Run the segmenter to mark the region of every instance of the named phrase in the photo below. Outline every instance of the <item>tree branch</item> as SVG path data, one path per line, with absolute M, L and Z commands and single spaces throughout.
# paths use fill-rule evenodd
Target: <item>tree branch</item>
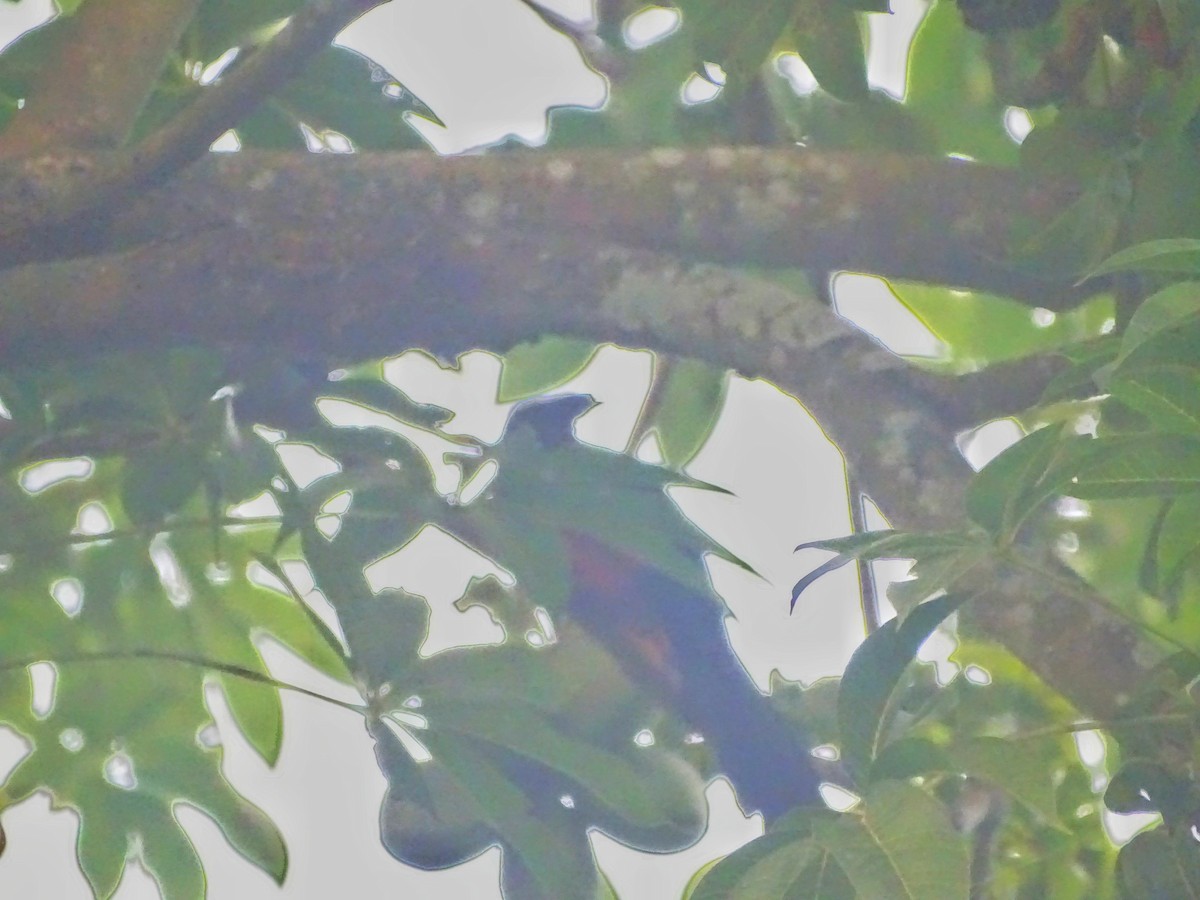
M 255 110 L 262 100 L 297 73 L 308 59 L 328 46 L 341 30 L 381 0 L 311 0 L 277 35 L 199 97 L 193 105 L 130 151 L 100 155 L 76 153 L 60 157 L 45 155 L 18 160 L 3 174 L 2 222 L 19 224 L 0 226 L 0 242 L 10 260 L 19 261 L 44 258 L 47 246 L 77 247 L 79 253 L 97 252 L 108 229 L 109 213 L 207 153 L 211 143 Z M 65 135 L 44 131 L 43 144 L 62 138 L 70 146 L 103 145 L 94 130 Z M 18 128 L 14 149 L 42 150 L 41 144 L 22 143 Z M 117 67 L 118 49 L 105 47 L 107 66 Z M 46 102 L 46 116 L 61 116 L 60 106 Z M 114 6 L 114 0 L 96 0 L 99 7 Z M 143 34 L 123 19 L 124 30 Z M 78 32 L 95 41 L 95 30 Z M 168 35 L 145 35 L 143 41 L 148 44 L 152 36 L 166 39 Z M 194 5 L 198 0 L 173 0 Z M 153 5 L 157 0 L 137 0 Z M 36 119 L 28 127 L 38 129 Z
M 187 110 L 141 144 L 113 177 L 122 184 L 155 183 L 204 155 L 211 143 L 240 122 L 281 86 L 298 74 L 309 59 L 326 48 L 345 27 L 374 7 L 382 0 L 310 0 L 269 43 L 254 52 L 208 90 Z
M 236 156 L 209 160 L 164 190 L 150 193 L 115 221 L 112 234 L 129 248 L 121 254 L 11 270 L 0 278 L 0 351 L 6 359 L 73 358 L 107 349 L 241 341 L 278 353 L 344 361 L 422 346 L 447 355 L 475 347 L 502 352 L 518 342 L 552 332 L 694 355 L 771 381 L 801 398 L 845 454 L 856 481 L 902 529 L 961 528 L 962 495 L 970 471 L 955 449 L 955 437 L 984 408 L 1002 411 L 1001 393 L 974 391 L 966 404 L 956 402 L 957 379 L 938 378 L 912 369 L 816 302 L 807 302 L 767 280 L 679 257 L 711 255 L 727 262 L 857 268 L 932 280 L 955 272 L 976 283 L 1002 272 L 976 241 L 1043 202 L 1055 185 L 1024 189 L 1005 172 L 939 161 L 873 160 L 781 151 L 739 150 L 688 155 L 670 152 L 629 159 L 616 154 L 525 158 L 514 155 L 447 160 L 422 155 L 326 158 Z M 1102 605 L 1017 572 L 988 588 L 975 606 L 982 626 L 1092 715 L 1103 717 L 1161 654 Z M 837 216 L 838 205 L 856 203 L 862 214 Z
M 206 236 L 200 229 L 224 228 L 227 241 L 267 243 L 281 231 L 318 254 L 307 266 L 337 267 L 342 259 L 361 259 L 389 244 L 411 271 L 421 267 L 429 249 L 421 235 L 433 230 L 460 238 L 435 258 L 469 264 L 488 256 L 496 238 L 514 231 L 553 238 L 567 231 L 577 244 L 605 240 L 729 265 L 862 270 L 1026 297 L 1048 308 L 1063 308 L 1079 298 L 1070 285 L 1004 264 L 1004 249 L 1015 226 L 1049 222 L 1079 191 L 1066 179 L 1024 180 L 1019 172 L 949 159 L 800 151 L 794 148 L 718 147 L 699 152 L 665 148 L 644 153 L 504 154 L 446 159 L 419 152 L 317 159 L 301 154 L 239 154 L 207 160 L 167 189 L 147 191 L 105 219 L 104 234 L 79 241 L 80 216 L 68 216 L 58 234 L 47 234 L 29 205 L 71 210 L 82 192 L 128 188 L 151 171 L 161 177 L 182 160 L 182 138 L 173 131 L 159 137 L 136 157 L 145 168 L 139 173 L 127 162 L 80 156 L 13 164 L 0 171 L 0 221 L 13 224 L 0 233 L 0 264 L 46 261 L 159 241 L 172 234 L 176 253 L 202 253 Z M 189 132 L 188 153 L 218 131 L 197 103 L 196 124 L 177 126 Z M 320 206 L 322 225 L 306 230 L 304 223 L 314 205 Z M 505 262 L 491 257 L 482 262 L 492 268 Z M 264 185 L 272 195 L 263 214 Z
M 125 142 L 167 60 L 193 16 L 201 0 L 89 0 L 73 16 L 54 22 L 55 38 L 26 97 L 24 106 L 0 136 L 0 158 L 34 156 L 55 148 L 117 148 Z

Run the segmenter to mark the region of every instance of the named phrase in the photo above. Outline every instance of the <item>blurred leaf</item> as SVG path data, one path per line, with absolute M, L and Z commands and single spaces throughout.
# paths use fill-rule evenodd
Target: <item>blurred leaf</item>
M 683 25 L 686 33 L 691 39 L 698 55 L 695 63 L 699 72 L 704 62 L 714 62 L 724 68 L 731 89 L 741 91 L 762 66 L 793 15 L 796 0 L 757 0 L 749 4 L 733 4 L 711 0 L 680 0 L 679 6 L 683 13 Z
M 787 898 L 791 900 L 853 900 L 856 894 L 844 872 L 830 857 L 829 852 L 813 842 L 805 831 L 792 829 L 770 833 L 750 842 L 718 862 L 704 874 L 693 891 L 685 893 L 685 900 L 761 900 L 765 898 Z
M 1078 342 L 1098 338 L 1113 314 L 1111 297 L 1100 295 L 1071 310 L 1055 314 L 1045 310 L 1031 310 L 1028 304 L 1000 296 L 977 291 L 969 292 L 946 287 L 889 279 L 888 286 L 897 300 L 916 315 L 947 347 L 948 355 L 939 365 L 976 371 L 982 366 L 1062 349 L 1065 353 Z
M 502 646 L 440 655 L 404 671 L 404 689 L 420 697 L 420 711 L 429 726 L 413 734 L 433 757 L 416 769 L 407 753 L 388 735 L 379 734 L 381 761 L 394 795 L 383 811 L 384 842 L 402 859 L 419 865 L 440 867 L 475 854 L 493 840 L 505 847 L 504 876 L 506 890 L 523 897 L 588 896 L 596 877 L 586 834 L 589 824 L 649 847 L 675 848 L 695 838 L 703 826 L 698 779 L 670 750 L 666 722 L 655 727 L 656 743 L 641 747 L 631 739 L 646 722 L 644 707 L 631 703 L 630 686 L 614 660 L 576 634 L 569 650 L 557 644 L 535 652 L 526 647 Z
M 864 97 L 851 102 L 841 101 L 822 89 L 800 96 L 781 78 L 769 78 L 765 82 L 781 125 L 792 139 L 814 148 L 873 151 L 886 150 L 903 153 L 924 154 L 933 152 L 934 146 L 924 121 L 913 114 L 907 106 L 883 92 L 871 91 Z M 772 272 L 757 272 L 758 276 L 775 280 Z M 810 287 L 802 293 L 812 293 Z
M 1005 791 L 1010 797 L 1023 804 L 1049 824 L 1058 824 L 1056 792 L 1061 754 L 1056 737 L 1039 739 L 1008 739 L 984 736 L 951 742 L 946 751 L 954 767 L 963 773 L 989 782 Z
M 39 27 L 27 31 L 5 47 L 0 55 L 0 126 L 4 125 L 20 107 L 19 103 L 27 96 L 30 87 L 38 77 L 43 67 L 55 58 L 55 53 L 65 29 L 69 32 L 69 16 L 65 15 L 55 18 Z
M 992 576 L 990 564 L 994 557 L 994 549 L 981 541 L 944 553 L 925 553 L 916 559 L 907 579 L 893 582 L 887 589 L 887 596 L 902 621 L 921 604 L 941 592 L 959 593 L 970 596 L 991 581 Z
M 976 535 L 960 532 L 930 533 L 885 530 L 859 533 L 845 537 L 811 542 L 799 545 L 795 550 L 820 549 L 836 552 L 836 556 L 816 568 L 797 582 L 792 591 L 792 604 L 793 608 L 803 592 L 821 577 L 855 560 L 870 561 L 888 559 L 916 559 L 964 555 L 969 555 L 987 545 L 981 545 Z
M 1123 898 L 1182 898 L 1200 896 L 1200 856 L 1197 852 L 1194 838 L 1185 830 L 1173 835 L 1160 827 L 1137 835 L 1120 850 L 1117 863 L 1117 874 Z
M 628 49 L 619 35 L 608 47 L 621 70 L 621 77 L 613 83 L 604 106 L 600 111 L 563 107 L 551 111 L 551 140 L 556 148 L 679 146 L 693 144 L 711 144 L 728 132 L 728 118 L 723 116 L 712 121 L 701 115 L 699 107 L 685 107 L 680 98 L 680 88 L 696 69 L 696 54 L 684 34 L 673 34 L 651 47 L 636 51 Z M 719 99 L 704 106 L 714 106 Z
M 121 499 L 124 510 L 134 522 L 140 525 L 160 522 L 167 516 L 178 512 L 200 485 L 203 477 L 204 449 L 191 442 L 182 442 L 178 444 L 147 448 L 130 456 L 126 467 Z
M 1054 479 L 1046 477 L 1059 453 L 1063 435 L 1061 429 L 1046 427 L 1028 434 L 995 457 L 973 478 L 967 492 L 966 507 L 970 518 L 997 538 L 1008 540 L 1035 509 L 1060 490 Z
M 1128 115 L 1108 109 L 1068 107 L 1062 109 L 1052 121 L 1037 125 L 1020 144 L 1020 162 L 1022 169 L 1048 176 L 1067 176 L 1081 182 L 1106 177 L 1115 163 L 1120 163 L 1135 145 Z
M 970 889 L 968 852 L 963 839 L 952 826 L 942 805 L 923 790 L 901 782 L 884 781 L 873 785 L 863 798 L 860 808 L 835 820 L 821 820 L 814 823 L 814 841 L 829 853 L 845 874 L 860 900 L 965 900 Z
M 330 131 L 343 135 L 359 150 L 425 149 L 427 145 L 406 120 L 406 115 L 415 115 L 437 123 L 436 116 L 420 99 L 398 86 L 384 71 L 356 52 L 334 44 L 311 60 L 303 72 L 266 101 L 255 113 L 238 125 L 237 132 L 244 145 L 267 148 L 298 149 L 305 145 L 300 130 L 301 123 L 319 134 Z M 390 85 L 396 96 L 387 95 L 384 88 Z
M 1015 266 L 1038 273 L 1057 276 L 1082 275 L 1095 267 L 1111 250 L 1118 237 L 1131 195 L 1131 184 L 1125 163 L 1119 162 L 1113 164 L 1101 174 L 1088 180 L 1082 193 L 1047 224 L 1039 227 L 1030 234 L 1017 234 L 1010 240 L 1009 259 Z
M 1097 373 L 1114 362 L 1119 351 L 1119 339 L 1115 337 L 1104 337 L 1082 344 L 1064 348 L 1061 352 L 1069 361 L 1069 367 L 1049 380 L 1044 388 L 1039 403 L 1045 405 L 1066 399 L 1077 399 L 1095 396 L 1099 390 L 1095 377 Z
M 1122 437 L 1100 438 L 1089 443 L 1086 462 L 1078 466 L 1078 475 L 1064 488 L 1064 492 L 1082 499 L 1172 495 L 1179 492 L 1200 491 L 1200 441 L 1173 435 L 1136 434 Z
M 659 356 L 656 361 L 656 379 L 643 414 L 646 428 L 656 434 L 661 447 L 665 465 L 672 469 L 680 469 L 695 456 L 710 434 L 722 407 L 728 379 L 726 370 L 700 360 Z
M 501 373 L 497 399 L 502 403 L 529 398 L 559 387 L 579 374 L 593 359 L 599 347 L 591 342 L 555 336 L 546 336 L 535 341 L 517 345 L 506 353 Z
M 16 666 L 22 660 L 50 662 L 57 670 L 57 694 L 49 716 L 32 717 L 25 696 L 1 696 L 0 719 L 31 740 L 35 749 L 9 777 L 3 793 L 13 802 L 43 788 L 82 816 L 79 858 L 96 893 L 107 896 L 122 877 L 132 836 L 140 835 L 143 861 L 168 896 L 201 896 L 204 873 L 187 837 L 174 817 L 174 805 L 182 800 L 211 815 L 237 850 L 279 881 L 287 862 L 280 836 L 267 818 L 233 791 L 220 774 L 220 753 L 197 738 L 211 724 L 202 693 L 206 678 L 220 683 L 238 727 L 269 764 L 276 761 L 283 732 L 279 695 L 255 642 L 269 635 L 333 678 L 350 680 L 340 649 L 326 641 L 297 597 L 261 587 L 251 579 L 251 565 L 277 543 L 278 527 L 268 519 L 225 521 L 223 499 L 266 489 L 278 465 L 266 458 L 244 459 L 266 447 L 252 432 L 240 430 L 211 396 L 221 381 L 221 359 L 211 353 L 180 351 L 162 355 L 132 354 L 97 360 L 72 372 L 48 368 L 38 373 L 38 408 L 16 404 L 17 411 L 63 427 L 82 452 L 95 450 L 85 475 L 50 484 L 32 495 L 11 474 L 0 482 L 0 550 L 8 562 L 0 571 L 0 591 L 11 600 L 0 633 L 0 656 Z M 187 503 L 195 513 L 162 532 L 158 520 Z M 208 507 L 189 498 L 202 483 L 210 494 Z
M 183 38 L 183 46 L 195 57 L 207 63 L 212 61 L 229 49 L 260 43 L 264 36 L 264 31 L 292 15 L 304 6 L 304 0 L 256 0 L 252 2 L 240 2 L 236 0 L 202 0 Z
M 1152 295 L 1141 303 L 1130 318 L 1121 339 L 1120 361 L 1124 359 L 1153 338 L 1176 330 L 1189 323 L 1200 321 L 1200 282 L 1185 281 L 1171 285 Z M 1159 358 L 1159 363 L 1172 360 Z
M 1116 252 L 1090 270 L 1084 280 L 1120 271 L 1165 272 L 1184 274 L 1200 274 L 1200 239 L 1186 238 L 1172 238 L 1148 241 Z
M 1124 267 L 1145 271 L 1162 270 L 1196 274 L 1200 269 L 1200 224 L 1200 157 L 1193 135 L 1165 133 L 1149 137 L 1140 149 L 1140 159 L 1135 171 L 1132 201 L 1126 217 L 1125 240 L 1137 246 L 1158 243 L 1158 239 L 1193 239 L 1193 251 L 1191 255 L 1167 252 L 1125 261 L 1116 269 L 1115 256 L 1103 264 L 1099 271 L 1117 271 Z
M 838 698 L 838 713 L 842 755 L 851 771 L 861 775 L 867 773 L 885 744 L 894 694 L 902 676 L 922 645 L 947 616 L 959 607 L 965 598 L 946 595 L 917 607 L 902 624 L 896 620 L 889 621 L 868 637 L 852 656 L 843 676 Z
M 952 772 L 954 768 L 944 747 L 926 738 L 918 737 L 903 737 L 889 743 L 879 754 L 872 766 L 870 776 L 872 782 L 887 780 L 905 780 L 937 773 Z
M 174 814 L 175 804 L 183 800 L 211 817 L 237 852 L 281 883 L 288 867 L 282 836 L 264 813 L 235 792 L 221 774 L 221 750 L 202 746 L 195 735 L 209 720 L 195 670 L 129 661 L 102 665 L 103 678 L 95 678 L 96 667 L 70 663 L 59 668 L 54 709 L 44 720 L 26 720 L 18 728 L 35 746 L 7 778 L 4 789 L 7 802 L 20 802 L 36 790 L 49 790 L 57 805 L 73 808 L 81 818 L 78 854 L 83 871 L 97 896 L 110 896 L 122 878 L 132 840 L 140 837 L 141 857 L 166 897 L 203 897 L 205 881 L 200 859 Z
M 1167 498 L 1148 542 L 1139 579 L 1146 591 L 1165 599 L 1173 609 L 1177 604 L 1183 577 L 1200 562 L 1200 493 Z
M 1200 370 L 1181 366 L 1141 367 L 1127 372 L 1119 368 L 1108 383 L 1108 389 L 1114 397 L 1147 418 L 1153 427 L 1163 432 L 1200 438 Z
M 866 76 L 865 52 L 857 15 L 849 5 L 835 0 L 792 0 L 795 10 L 785 40 L 792 42 L 824 91 L 844 101 L 862 101 L 870 94 Z
M 963 154 L 983 162 L 1010 164 L 1017 162 L 1018 146 L 1009 135 L 1004 125 L 1005 104 L 996 98 L 982 35 L 965 28 L 956 5 L 948 0 L 938 0 L 925 15 L 910 48 L 906 100 L 911 109 L 927 122 L 941 152 Z
M 1172 773 L 1160 764 L 1147 760 L 1133 760 L 1115 773 L 1104 793 L 1104 805 L 1112 811 L 1121 814 L 1146 813 L 1160 814 L 1169 828 L 1186 829 L 1191 823 L 1192 816 L 1200 812 L 1200 800 L 1191 781 L 1187 776 Z

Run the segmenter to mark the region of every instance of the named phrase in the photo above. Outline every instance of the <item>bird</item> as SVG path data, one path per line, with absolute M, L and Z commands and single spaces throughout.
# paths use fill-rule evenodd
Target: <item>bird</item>
M 676 713 L 711 748 L 718 769 L 730 779 L 745 811 L 759 811 L 769 823 L 798 806 L 822 805 L 820 783 L 804 733 L 755 686 L 728 641 L 725 624 L 726 610 L 716 596 L 704 592 L 582 530 L 565 529 L 563 535 L 569 557 L 572 587 L 564 614 L 605 648 L 616 659 L 628 678 L 652 699 Z M 531 427 L 544 447 L 558 447 L 574 440 L 571 423 L 594 402 L 587 396 L 544 400 L 519 407 L 509 425 Z

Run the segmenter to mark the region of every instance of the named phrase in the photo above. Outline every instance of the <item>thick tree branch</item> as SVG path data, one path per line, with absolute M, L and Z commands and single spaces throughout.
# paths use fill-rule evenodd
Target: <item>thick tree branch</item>
M 242 341 L 268 351 L 346 360 L 422 346 L 447 354 L 476 347 L 502 351 L 519 341 L 554 332 L 695 355 L 771 381 L 800 397 L 847 455 L 856 479 L 901 528 L 959 528 L 967 470 L 953 439 L 983 407 L 1001 411 L 1001 398 L 978 393 L 963 407 L 954 402 L 956 381 L 917 373 L 816 303 L 807 303 L 773 283 L 686 258 L 715 257 L 724 262 L 854 268 L 963 283 L 1006 277 L 981 244 L 1017 216 L 1040 210 L 1056 186 L 1023 187 L 1006 172 L 944 162 L 824 156 L 785 151 L 725 150 L 690 155 L 673 151 L 632 159 L 617 155 L 522 158 L 514 155 L 453 160 L 414 156 L 317 160 L 244 155 L 208 161 L 165 189 L 149 194 L 113 222 L 112 235 L 127 248 L 122 254 L 14 269 L 0 278 L 0 350 L 6 358 L 71 358 L 105 349 Z M 1007 575 L 976 604 L 983 625 L 1089 713 L 1104 718 L 1157 655 L 1103 606 L 1029 576 Z
M 10 259 L 40 258 L 38 247 L 77 242 L 84 252 L 96 251 L 113 208 L 123 208 L 135 194 L 145 191 L 207 153 L 210 144 L 248 115 L 269 95 L 301 70 L 305 62 L 329 45 L 340 31 L 381 0 L 311 0 L 278 34 L 197 99 L 192 106 L 132 149 L 98 156 L 79 152 L 62 158 L 44 154 L 16 161 L 6 174 L 2 222 L 18 224 L 0 226 L 0 243 L 6 246 Z M 61 98 L 52 95 L 42 107 L 51 118 L 44 128 L 35 116 L 26 127 L 23 115 L 6 133 L 15 135 L 11 155 L 23 150 L 28 155 L 59 139 L 68 146 L 105 146 L 104 137 L 123 137 L 131 118 L 120 135 L 101 134 L 92 114 L 77 113 L 79 127 L 61 136 L 54 128 L 64 107 Z M 124 28 L 137 36 L 126 41 L 141 48 L 156 40 L 169 41 L 163 54 L 173 48 L 180 34 L 131 28 L 125 19 Z M 113 90 L 126 89 L 139 98 L 135 115 L 154 77 L 149 84 L 106 85 Z M 119 69 L 121 45 L 104 47 L 106 66 Z M 95 41 L 97 23 L 85 23 L 87 29 L 76 32 Z M 98 0 L 97 7 L 117 7 L 116 0 Z M 86 58 L 91 51 L 83 52 L 71 45 L 75 56 Z M 197 0 L 174 0 L 174 4 L 196 4 Z M 20 137 L 28 130 L 32 144 Z
M 57 235 L 35 227 L 39 241 L 29 241 L 29 203 L 70 207 L 82 181 L 90 191 L 112 170 L 109 161 L 76 156 L 14 164 L 0 172 L 0 215 L 13 226 L 0 234 L 0 262 L 8 265 L 69 257 L 156 241 L 171 234 L 176 255 L 201 254 L 219 237 L 203 231 L 218 228 L 235 248 L 248 238 L 262 246 L 284 233 L 293 247 L 307 242 L 318 255 L 305 264 L 331 270 L 389 248 L 410 272 L 429 267 L 429 232 L 456 239 L 433 258 L 458 264 L 505 265 L 489 255 L 499 234 L 568 234 L 579 242 L 607 240 L 730 265 L 861 270 L 1028 297 L 1049 308 L 1060 308 L 1077 298 L 1068 284 L 1009 267 L 1001 260 L 1011 232 L 1018 226 L 1048 222 L 1077 195 L 1077 186 L 1063 179 L 1025 180 L 1015 171 L 938 158 L 811 152 L 792 148 L 720 147 L 702 151 L 663 149 L 643 153 L 507 154 L 446 159 L 420 153 L 315 158 L 297 154 L 242 154 L 206 161 L 167 188 L 149 191 L 104 218 L 105 229 L 79 237 L 88 217 L 72 217 Z M 154 153 L 143 162 L 161 175 L 165 158 Z M 305 229 L 312 208 L 319 207 L 321 221 Z
M 25 99 L 24 107 L 0 136 L 0 157 L 11 158 L 36 155 L 52 148 L 114 148 L 122 146 L 165 64 L 199 5 L 199 0 L 89 0 L 71 17 L 54 23 L 55 38 Z

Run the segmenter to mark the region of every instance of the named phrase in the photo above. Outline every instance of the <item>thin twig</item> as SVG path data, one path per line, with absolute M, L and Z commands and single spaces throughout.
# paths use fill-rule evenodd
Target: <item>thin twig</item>
M 39 208 L 32 208 L 12 226 L 0 229 L 0 241 L 19 244 L 21 236 L 30 241 L 45 241 L 48 230 L 73 223 L 89 211 L 117 206 L 205 155 L 213 142 L 255 110 L 267 96 L 300 72 L 306 61 L 329 46 L 339 32 L 381 0 L 311 0 L 277 35 L 202 93 L 193 104 L 130 151 L 90 160 L 82 158 L 53 176 L 61 183 L 74 176 L 74 183 L 53 192 Z
M 135 660 L 151 660 L 174 663 L 221 672 L 250 681 L 266 684 L 281 690 L 287 690 L 361 714 L 368 708 L 364 705 L 343 701 L 297 685 L 282 681 L 259 671 L 235 664 L 182 654 L 146 649 L 136 649 L 123 651 L 100 651 L 89 653 L 70 653 L 56 654 L 52 658 L 36 657 L 0 661 L 0 672 L 18 670 L 40 662 L 50 662 L 56 665 L 72 665 L 78 663 L 102 663 Z

